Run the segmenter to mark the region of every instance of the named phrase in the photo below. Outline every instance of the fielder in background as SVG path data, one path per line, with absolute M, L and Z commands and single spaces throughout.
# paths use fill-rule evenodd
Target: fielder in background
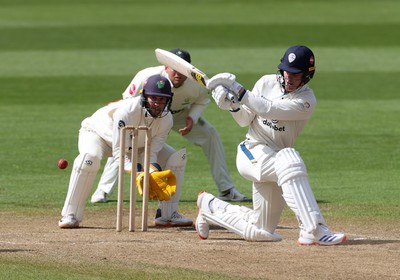
M 197 83 L 168 67 L 162 66 L 157 66 L 144 69 L 137 73 L 123 94 L 123 98 L 127 99 L 138 95 L 143 86 L 143 82 L 151 75 L 158 74 L 169 79 L 173 85 L 172 89 L 174 96 L 171 107 L 171 111 L 174 123 L 173 130 L 180 134 L 190 142 L 201 147 L 209 162 L 214 180 L 219 190 L 219 198 L 226 201 L 245 201 L 249 200 L 246 196 L 240 193 L 235 187 L 230 178 L 225 158 L 224 148 L 217 130 L 201 115 L 210 102 L 208 90 Z M 117 176 L 118 166 L 111 157 L 107 163 L 97 189 L 91 199 L 92 203 L 107 202 L 107 196 L 111 195 L 114 189 Z M 171 52 L 191 63 L 191 59 L 190 55 L 187 51 L 180 49 L 173 49 Z M 157 219 L 163 213 L 162 208 L 158 213 L 155 222 L 156 225 L 174 225 L 174 222 L 169 222 Z
M 159 75 L 154 75 L 147 78 L 141 95 L 136 97 L 111 103 L 99 109 L 90 117 L 83 120 L 79 134 L 78 146 L 79 154 L 75 159 L 71 174 L 68 191 L 59 223 L 59 228 L 76 228 L 82 222 L 85 204 L 99 169 L 101 160 L 112 156 L 118 164 L 120 156 L 125 157 L 125 171 L 131 172 L 132 164 L 129 158 L 130 152 L 128 147 L 120 147 L 120 128 L 128 125 L 137 126 L 146 126 L 151 128 L 151 143 L 150 160 L 157 169 L 152 171 L 159 171 L 163 168 L 167 170 L 176 171 L 176 192 L 169 201 L 164 201 L 169 208 L 174 210 L 174 215 L 178 215 L 176 202 L 179 198 L 179 190 L 181 186 L 179 170 L 184 169 L 186 162 L 186 156 L 184 152 L 172 158 L 164 153 L 160 153 L 165 143 L 173 124 L 172 116 L 169 111 L 173 95 L 169 80 Z M 139 151 L 143 155 L 145 134 L 143 130 L 139 134 Z M 192 220 L 182 217 L 182 221 L 192 225 Z M 125 143 L 131 143 L 129 133 Z M 142 163 L 143 156 L 139 154 L 138 161 Z
M 315 72 L 315 58 L 313 52 L 307 47 L 298 45 L 289 48 L 285 53 L 279 65 L 277 74 L 263 76 L 256 83 L 252 91 L 245 90 L 240 84 L 236 82 L 234 74 L 224 73 L 218 74 L 209 80 L 208 87 L 213 89 L 212 94 L 217 104 L 221 109 L 231 111 L 231 115 L 241 127 L 249 127 L 245 140 L 238 145 L 236 162 L 239 173 L 245 178 L 253 182 L 253 209 L 230 204 L 221 200 L 206 192 L 201 192 L 198 197 L 197 204 L 199 208 L 199 212 L 196 222 L 196 229 L 200 238 L 205 239 L 209 236 L 209 224 L 216 224 L 241 235 L 247 241 L 280 241 L 281 237 L 275 233 L 285 202 L 295 214 L 299 222 L 300 232 L 297 244 L 304 245 L 337 245 L 347 240 L 344 234 L 331 232 L 328 227 L 318 206 L 310 185 L 305 164 L 299 154 L 293 147 L 296 139 L 309 120 L 315 109 L 316 99 L 313 91 L 308 85 Z M 236 98 L 227 99 L 228 90 L 232 92 Z

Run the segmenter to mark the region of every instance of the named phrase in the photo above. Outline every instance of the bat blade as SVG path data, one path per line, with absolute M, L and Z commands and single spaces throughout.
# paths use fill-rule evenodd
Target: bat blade
M 203 86 L 207 88 L 207 82 L 209 79 L 206 74 L 185 60 L 178 56 L 168 51 L 158 48 L 155 51 L 156 57 L 159 63 L 171 68 L 180 73 L 193 80 Z M 229 91 L 227 98 L 232 101 L 236 99 L 234 95 Z
M 159 63 L 171 68 L 178 72 L 195 81 L 205 87 L 209 78 L 208 78 L 206 74 L 185 60 L 178 56 L 168 51 L 161 49 L 157 48 L 155 51 L 156 57 Z

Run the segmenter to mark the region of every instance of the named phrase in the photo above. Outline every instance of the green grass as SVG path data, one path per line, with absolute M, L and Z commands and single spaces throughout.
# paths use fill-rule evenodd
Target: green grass
M 342 218 L 367 217 L 385 219 L 400 219 L 399 203 L 400 159 L 400 128 L 398 121 L 400 102 L 397 77 L 400 73 L 399 1 L 252 1 L 159 1 L 52 1 L 0 0 L 0 134 L 0 211 L 24 213 L 32 215 L 55 213 L 57 219 L 65 198 L 70 169 L 62 171 L 55 166 L 60 157 L 68 159 L 71 166 L 77 153 L 77 136 L 81 120 L 108 102 L 120 98 L 122 92 L 138 70 L 156 64 L 154 49 L 180 47 L 190 50 L 194 64 L 211 75 L 223 71 L 233 72 L 246 87 L 250 88 L 261 75 L 275 72 L 280 57 L 288 46 L 299 43 L 309 45 L 316 54 L 317 72 L 311 84 L 317 95 L 318 105 L 314 116 L 296 144 L 307 165 L 316 198 L 321 205 L 330 210 L 324 215 Z M 168 142 L 178 148 L 184 146 L 188 148 L 188 163 L 181 205 L 184 209 L 194 209 L 196 196 L 199 190 L 204 189 L 217 193 L 209 171 L 209 166 L 199 147 L 193 146 L 173 132 Z M 211 104 L 205 113 L 206 118 L 218 128 L 226 150 L 227 160 L 232 177 L 240 190 L 250 197 L 252 185 L 237 174 L 235 164 L 236 145 L 244 138 L 246 130 L 237 126 L 230 117 Z M 55 267 L 42 267 L 38 273 L 35 262 L 25 264 L 6 261 L 1 264 L 1 277 L 13 278 L 8 273 L 18 271 L 20 278 L 55 279 L 80 279 L 79 271 L 71 278 L 60 275 Z M 99 278 L 95 268 L 90 268 L 85 276 L 89 279 Z M 116 271 L 112 273 L 125 277 L 133 271 Z M 154 271 L 152 280 L 166 276 Z M 194 280 L 196 274 L 180 271 Z M 172 279 L 179 277 L 172 271 L 167 273 Z M 108 204 L 96 207 L 115 207 L 115 204 Z M 144 278 L 139 268 L 136 277 Z M 88 205 L 88 209 L 96 209 L 93 205 Z
M 59 266 L 51 263 L 45 264 L 33 261 L 28 261 L 22 264 L 11 260 L 3 260 L 0 264 L 2 279 L 9 279 L 66 279 L 70 280 L 95 279 L 119 279 L 123 276 L 123 279 L 151 279 L 155 280 L 174 279 L 183 279 L 203 280 L 208 279 L 223 280 L 232 279 L 231 277 L 212 273 L 203 273 L 199 274 L 198 272 L 186 269 L 174 269 L 166 267 L 156 267 L 141 263 L 132 265 L 128 268 L 121 266 L 114 269 L 109 263 L 105 265 L 109 268 L 104 269 L 104 264 L 93 265 L 93 263 L 87 263 L 81 262 L 74 267 L 72 267 L 67 270 L 61 271 Z M 238 280 L 247 278 L 235 277 Z

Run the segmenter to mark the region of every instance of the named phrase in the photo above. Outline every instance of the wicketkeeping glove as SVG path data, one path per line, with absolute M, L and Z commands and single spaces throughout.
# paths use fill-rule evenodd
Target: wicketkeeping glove
M 176 178 L 174 174 L 173 174 L 171 170 L 163 170 L 165 171 L 153 172 L 149 174 L 149 200 L 157 200 L 161 201 L 164 200 L 169 201 L 176 191 Z M 139 194 L 143 196 L 144 171 L 137 176 L 136 181 L 137 186 Z

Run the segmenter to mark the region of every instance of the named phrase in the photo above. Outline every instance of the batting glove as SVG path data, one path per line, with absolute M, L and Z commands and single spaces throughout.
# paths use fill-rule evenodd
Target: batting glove
M 236 112 L 240 110 L 240 103 L 237 95 L 233 93 L 229 93 L 227 97 L 229 98 L 230 102 L 231 112 Z
M 230 110 L 230 102 L 227 98 L 228 91 L 224 86 L 220 85 L 218 85 L 212 92 L 212 96 L 216 103 L 219 108 L 223 110 Z
M 225 87 L 220 85 L 215 88 L 212 92 L 212 94 L 213 98 L 220 109 L 225 110 L 229 110 L 232 112 L 236 112 L 240 110 L 240 104 L 238 100 L 238 98 L 235 93 L 230 93 Z
M 246 92 L 246 90 L 240 83 L 236 82 L 236 77 L 234 74 L 228 73 L 221 73 L 214 76 L 210 79 L 208 80 L 207 84 L 207 88 L 213 90 L 219 85 L 221 85 L 225 87 L 237 95 L 239 102 L 243 96 Z

